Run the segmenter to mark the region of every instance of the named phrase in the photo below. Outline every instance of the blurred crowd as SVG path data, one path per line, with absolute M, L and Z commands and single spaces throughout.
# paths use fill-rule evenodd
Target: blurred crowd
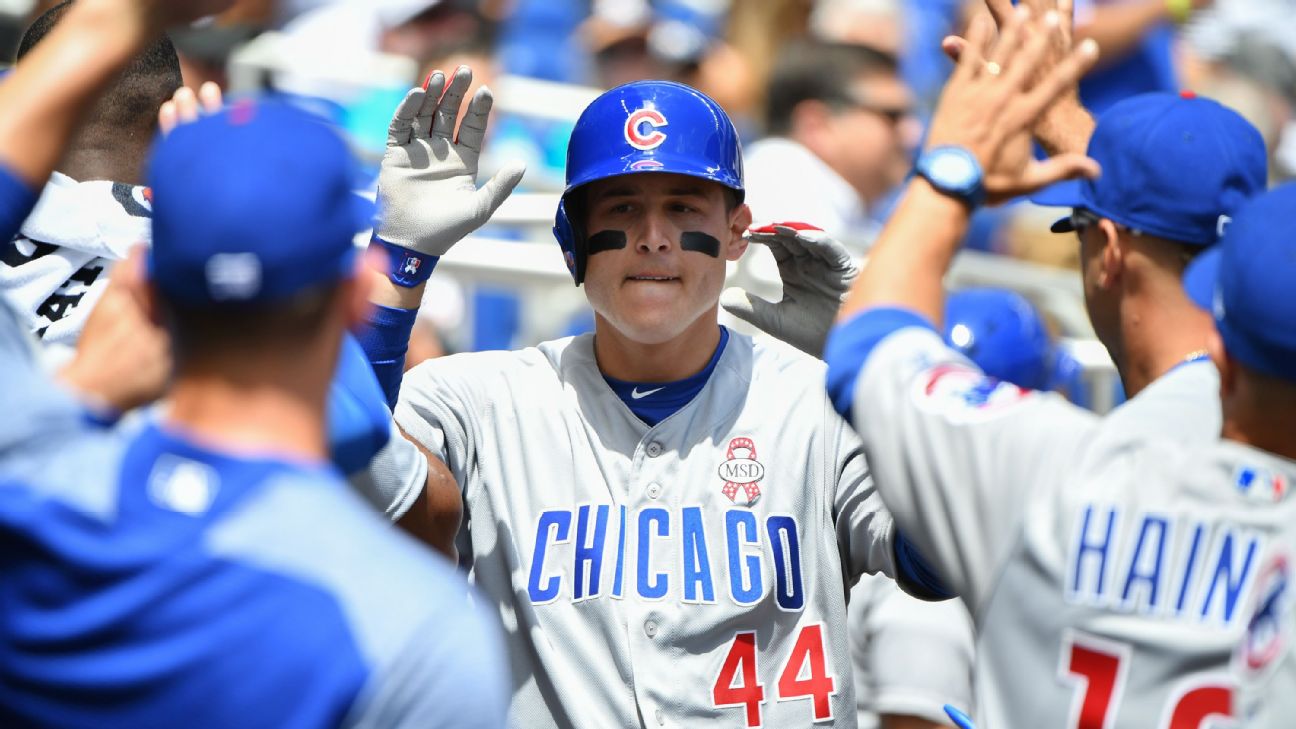
M 213 80 L 230 96 L 268 90 L 297 96 L 347 129 L 371 179 L 376 172 L 386 121 L 406 90 L 436 68 L 473 67 L 476 84 L 491 84 L 499 99 L 482 167 L 487 174 L 509 159 L 528 163 L 522 191 L 560 192 L 568 139 L 575 117 L 595 91 L 643 78 L 673 79 L 703 90 L 730 112 L 743 136 L 750 202 L 758 220 L 805 220 L 822 227 L 863 254 L 885 221 L 924 137 L 924 123 L 952 66 L 941 47 L 942 37 L 962 32 L 983 3 L 960 0 L 242 0 L 215 20 L 173 35 L 187 87 Z M 1104 58 L 1081 86 L 1083 102 L 1095 115 L 1122 98 L 1149 91 L 1188 91 L 1210 96 L 1242 113 L 1265 136 L 1273 182 L 1296 175 L 1296 0 L 1076 0 L 1077 33 L 1099 40 Z M 525 304 L 512 290 L 458 286 L 451 276 L 439 281 L 417 345 L 427 351 L 501 349 L 528 343 Z M 1065 268 L 1077 266 L 1076 248 L 1046 231 L 1057 212 L 1022 203 L 977 213 L 966 247 Z M 22 27 L 54 2 L 8 2 L 3 57 L 11 59 Z M 577 296 L 576 311 L 547 335 L 588 330 L 590 316 Z M 489 232 L 495 238 L 523 239 L 528 232 L 497 227 Z M 510 96 L 508 79 L 537 82 Z M 751 255 L 745 266 L 771 265 Z

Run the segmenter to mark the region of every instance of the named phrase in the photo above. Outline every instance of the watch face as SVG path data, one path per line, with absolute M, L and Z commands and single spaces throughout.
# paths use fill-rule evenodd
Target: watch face
M 972 160 L 963 154 L 947 153 L 940 155 L 933 159 L 929 168 L 931 176 L 953 186 L 960 186 L 972 183 L 977 175 L 977 170 Z

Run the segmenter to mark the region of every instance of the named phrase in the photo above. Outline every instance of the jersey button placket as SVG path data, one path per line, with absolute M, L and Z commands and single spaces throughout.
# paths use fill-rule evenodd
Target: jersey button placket
M 655 440 L 647 444 L 645 449 L 646 454 L 651 458 L 655 458 L 661 455 L 663 448 L 661 444 Z

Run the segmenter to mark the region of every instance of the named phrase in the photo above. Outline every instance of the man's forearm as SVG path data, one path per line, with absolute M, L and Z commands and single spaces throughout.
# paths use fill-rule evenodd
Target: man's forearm
M 0 87 L 0 161 L 32 187 L 42 186 L 60 158 L 65 145 L 82 117 L 119 70 L 148 42 L 163 30 L 145 13 L 121 3 L 102 0 L 79 0 L 46 39 L 29 53 Z
M 915 177 L 908 185 L 902 201 L 869 254 L 867 262 L 844 305 L 839 318 L 846 319 L 864 309 L 884 306 L 908 309 L 936 323 L 942 320 L 944 304 L 943 278 L 967 230 L 970 211 L 964 204 L 937 191 L 921 177 Z

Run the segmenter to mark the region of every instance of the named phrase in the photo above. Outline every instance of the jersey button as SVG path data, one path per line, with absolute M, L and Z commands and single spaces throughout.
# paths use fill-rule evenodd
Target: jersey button
M 646 452 L 648 456 L 654 458 L 660 455 L 663 449 L 660 443 L 654 441 L 649 443 L 646 447 Z
M 650 638 L 654 638 L 658 630 L 658 626 L 655 621 L 649 620 L 644 625 L 645 634 Z
M 666 719 L 663 711 L 659 708 L 655 710 L 655 718 L 658 724 L 659 725 L 664 726 L 666 722 Z
M 656 499 L 661 495 L 662 489 L 661 484 L 654 482 L 648 485 L 646 491 L 649 498 Z

